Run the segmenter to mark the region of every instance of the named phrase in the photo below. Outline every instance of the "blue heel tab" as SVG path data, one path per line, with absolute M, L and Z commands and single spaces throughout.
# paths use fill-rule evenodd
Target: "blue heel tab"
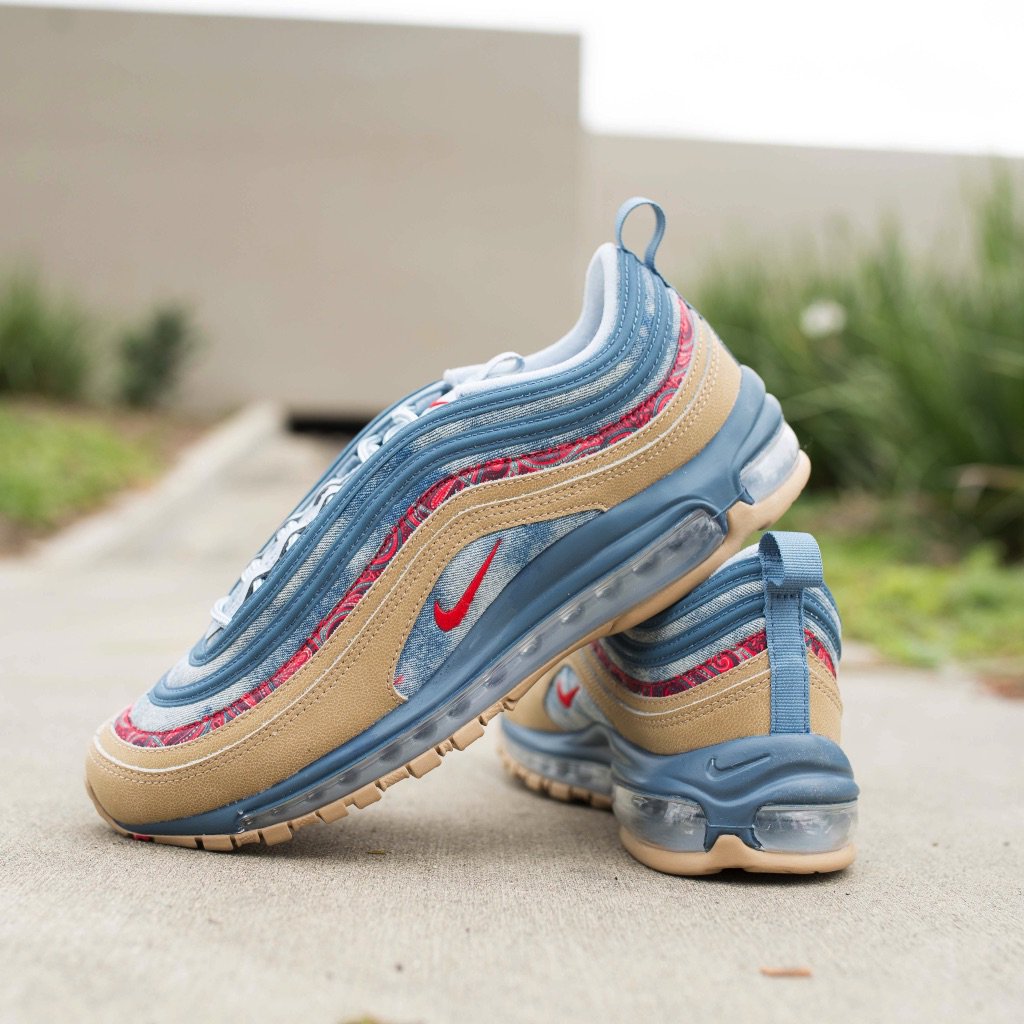
M 771 682 L 770 707 L 770 733 L 810 733 L 810 698 L 805 633 L 804 599 L 806 589 L 823 585 L 822 559 L 817 542 L 810 534 L 772 531 L 762 537 L 759 547 L 762 574 L 765 588 L 764 609 Z
M 812 535 L 806 533 L 771 531 L 762 536 L 759 546 L 759 553 L 765 586 L 778 593 L 791 593 L 803 589 L 823 586 L 823 568 L 820 548 Z
M 666 222 L 666 216 L 664 210 L 657 202 L 645 197 L 633 197 L 624 202 L 620 207 L 617 214 L 615 230 L 618 247 L 630 252 L 624 244 L 622 237 L 622 230 L 629 215 L 637 208 L 643 206 L 650 206 L 655 213 L 655 230 L 645 252 L 644 263 L 651 271 L 661 276 L 655 265 L 656 254 L 665 232 Z

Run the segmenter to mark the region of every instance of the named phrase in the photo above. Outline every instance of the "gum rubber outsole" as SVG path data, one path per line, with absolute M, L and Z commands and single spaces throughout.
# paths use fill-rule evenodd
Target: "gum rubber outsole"
M 641 622 L 674 603 L 709 576 L 715 569 L 740 549 L 750 535 L 771 525 L 790 507 L 805 486 L 810 473 L 810 461 L 802 450 L 793 471 L 772 494 L 753 505 L 738 501 L 727 510 L 728 532 L 722 544 L 703 561 L 667 587 L 591 632 L 508 691 L 504 697 L 454 732 L 448 739 L 429 748 L 400 767 L 343 797 L 302 816 L 257 829 L 228 834 L 178 835 L 153 835 L 127 831 L 105 811 L 87 781 L 86 790 L 101 818 L 120 835 L 137 840 L 194 849 L 229 852 L 247 845 L 263 843 L 273 845 L 290 840 L 298 829 L 320 822 L 328 824 L 346 816 L 352 808 L 364 808 L 378 801 L 387 789 L 406 778 L 420 778 L 441 764 L 445 754 L 453 750 L 463 750 L 482 735 L 486 724 L 503 710 L 511 710 L 534 683 L 568 655 L 599 637 L 621 632 Z
M 571 786 L 566 783 L 552 779 L 529 769 L 513 758 L 502 743 L 498 750 L 499 755 L 506 771 L 514 778 L 520 781 L 529 789 L 566 803 L 581 803 L 603 810 L 610 810 L 612 806 L 611 798 L 607 795 L 579 786 Z
M 849 866 L 855 858 L 856 850 L 852 843 L 834 851 L 811 854 L 786 853 L 753 849 L 735 835 L 720 835 L 710 850 L 703 852 L 674 852 L 651 844 L 637 837 L 623 827 L 619 830 L 620 840 L 627 851 L 640 862 L 662 873 L 684 876 L 699 876 L 716 874 L 724 870 L 737 869 L 752 873 L 779 874 L 807 874 L 830 873 L 842 870 Z

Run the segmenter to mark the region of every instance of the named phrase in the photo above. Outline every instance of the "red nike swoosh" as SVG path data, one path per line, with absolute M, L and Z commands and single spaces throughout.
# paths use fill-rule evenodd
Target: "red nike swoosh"
M 572 702 L 581 687 L 578 685 L 568 692 L 563 692 L 560 682 L 556 682 L 556 694 L 560 701 L 567 709 L 571 707 Z
M 501 542 L 499 537 L 490 552 L 464 592 L 456 604 L 449 610 L 444 610 L 436 599 L 433 608 L 435 622 L 439 629 L 446 632 L 452 630 L 462 622 L 468 612 L 473 599 L 487 572 Z

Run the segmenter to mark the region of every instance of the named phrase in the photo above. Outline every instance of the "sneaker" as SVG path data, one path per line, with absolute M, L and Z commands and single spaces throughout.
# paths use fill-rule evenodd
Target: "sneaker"
M 580 319 L 564 338 L 530 356 L 504 352 L 481 364 L 454 369 L 384 411 L 348 445 L 213 607 L 210 625 L 189 652 L 137 700 L 99 728 L 87 756 L 87 785 L 99 812 L 112 827 L 134 838 L 218 850 L 289 839 L 296 829 L 367 806 L 402 778 L 422 775 L 478 737 L 489 718 L 508 708 L 555 662 L 595 637 L 624 630 L 673 603 L 788 507 L 805 484 L 810 465 L 758 376 L 736 363 L 706 323 L 663 280 L 654 265 L 666 218 L 658 205 L 638 198 L 620 209 L 616 244 L 602 245 L 590 263 Z M 643 262 L 621 245 L 622 223 L 633 208 L 652 205 L 657 227 Z
M 840 871 L 852 862 L 858 791 L 849 761 L 839 746 L 842 707 L 835 674 L 840 659 L 840 620 L 831 593 L 823 583 L 820 550 L 810 535 L 776 532 L 731 558 L 687 597 L 647 621 L 616 636 L 596 639 L 547 673 L 502 723 L 502 756 L 509 771 L 532 788 L 562 800 L 579 800 L 614 810 L 624 846 L 639 861 L 662 872 L 700 876 L 731 867 L 753 872 L 806 873 Z

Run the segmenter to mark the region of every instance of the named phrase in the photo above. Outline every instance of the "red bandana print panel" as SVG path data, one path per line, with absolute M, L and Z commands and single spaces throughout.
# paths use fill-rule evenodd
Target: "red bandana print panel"
M 760 631 L 715 655 L 703 663 L 686 672 L 668 679 L 652 682 L 638 679 L 627 674 L 610 658 L 600 642 L 595 642 L 590 646 L 601 663 L 621 685 L 640 696 L 651 697 L 668 697 L 696 686 L 730 670 L 767 649 L 766 631 Z M 813 633 L 805 628 L 804 632 L 806 645 L 824 665 L 831 674 L 835 677 L 835 668 L 829 652 Z
M 195 739 L 235 718 L 267 697 L 315 655 L 363 597 L 418 526 L 443 503 L 471 486 L 487 482 L 531 473 L 565 464 L 595 453 L 630 436 L 662 411 L 679 389 L 692 357 L 694 336 L 689 310 L 679 299 L 680 327 L 676 360 L 658 390 L 614 422 L 603 427 L 594 434 L 549 448 L 517 456 L 497 458 L 452 474 L 434 484 L 411 505 L 391 530 L 370 562 L 343 597 L 318 624 L 290 659 L 271 676 L 221 710 L 194 722 L 163 731 L 149 731 L 137 728 L 132 722 L 129 707 L 115 720 L 114 731 L 123 740 L 137 746 L 157 747 L 176 744 Z

